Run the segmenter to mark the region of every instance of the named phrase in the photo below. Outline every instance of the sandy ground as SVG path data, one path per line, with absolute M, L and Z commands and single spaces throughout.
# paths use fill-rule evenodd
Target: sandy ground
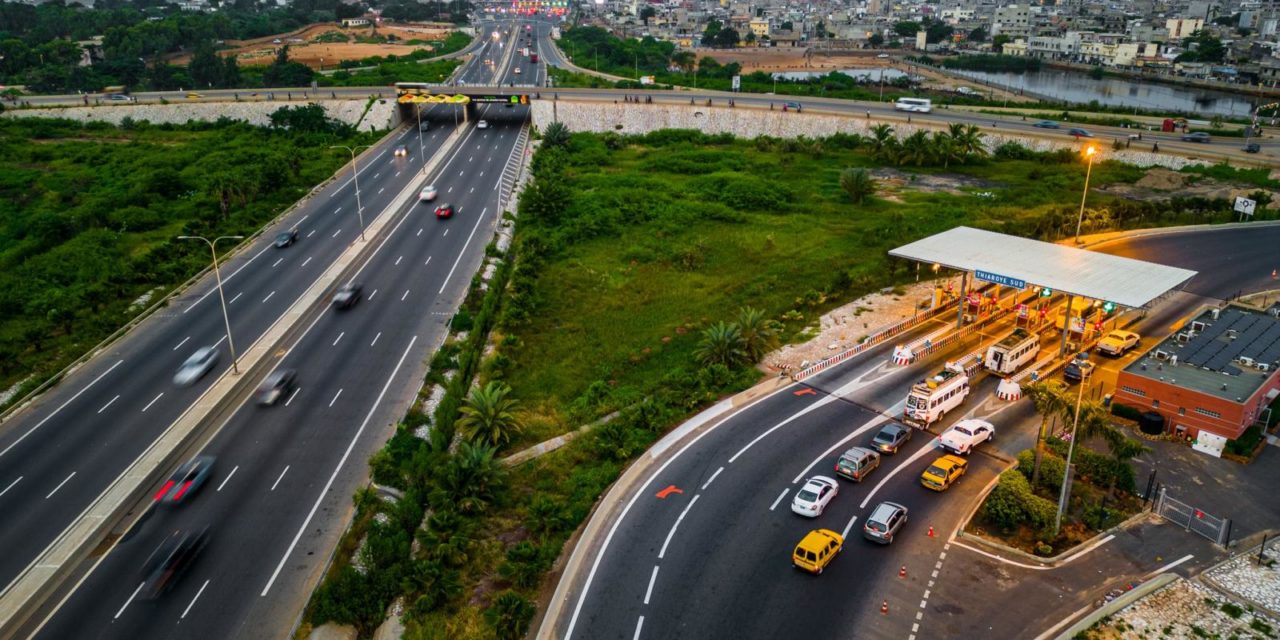
M 1252 611 L 1248 605 L 1225 598 L 1222 594 L 1200 584 L 1180 579 L 1127 607 L 1090 630 L 1085 636 L 1091 640 L 1162 638 L 1168 639 L 1223 638 L 1261 638 L 1272 637 L 1280 623 L 1260 611 Z
M 318 69 L 322 66 L 331 67 L 344 60 L 356 60 L 373 56 L 404 55 L 420 49 L 431 50 L 429 46 L 394 44 L 364 44 L 355 41 L 357 37 L 379 35 L 384 37 L 393 35 L 401 40 L 442 40 L 453 30 L 452 26 L 432 23 L 414 23 L 346 28 L 333 23 L 317 23 L 292 32 L 243 41 L 227 40 L 228 49 L 218 52 L 224 56 L 235 55 L 240 65 L 267 65 L 275 59 L 277 48 L 285 44 L 290 46 L 290 59 Z M 347 37 L 347 42 L 314 42 L 318 37 L 331 32 L 340 33 Z M 188 64 L 189 56 L 180 54 L 169 61 L 173 64 Z M 273 44 L 278 39 L 282 44 Z
M 901 294 L 888 290 L 866 295 L 831 311 L 821 317 L 817 334 L 806 342 L 784 346 L 764 357 L 764 364 L 774 371 L 799 368 L 838 354 L 857 345 L 862 338 L 910 317 L 915 313 L 927 309 L 935 284 L 944 284 L 946 280 L 926 280 L 900 289 Z M 959 278 L 955 277 L 952 286 L 959 287 Z

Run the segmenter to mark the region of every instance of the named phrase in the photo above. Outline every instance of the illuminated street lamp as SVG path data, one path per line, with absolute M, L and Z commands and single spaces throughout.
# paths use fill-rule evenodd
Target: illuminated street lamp
M 1080 235 L 1087 196 L 1089 182 L 1093 161 L 1097 151 L 1095 146 L 1091 145 L 1085 148 L 1084 153 L 1087 159 L 1087 164 L 1086 179 L 1084 183 L 1077 227 L 1075 235 L 1075 243 L 1080 245 Z
M 233 342 L 225 298 L 223 290 L 218 261 L 215 246 L 217 242 L 224 239 L 237 240 L 242 240 L 245 236 L 224 236 L 218 237 L 211 241 L 203 236 L 185 236 L 178 236 L 178 240 L 200 240 L 206 242 L 211 250 L 218 291 L 221 303 L 229 348 L 231 353 L 233 374 L 238 374 L 237 363 L 237 357 Z

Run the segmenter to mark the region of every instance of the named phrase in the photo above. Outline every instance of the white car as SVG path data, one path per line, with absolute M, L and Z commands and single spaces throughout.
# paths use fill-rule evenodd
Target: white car
M 490 124 L 485 120 L 479 120 L 477 123 L 477 129 L 488 129 Z
M 798 491 L 793 500 L 791 508 L 794 513 L 807 517 L 819 517 L 838 492 L 838 485 L 835 479 L 824 476 L 814 476 L 806 481 L 803 487 Z
M 421 189 L 419 197 L 420 202 L 427 202 L 435 200 L 438 196 L 438 192 L 435 186 L 429 185 Z
M 193 384 L 210 371 L 218 361 L 219 353 L 215 347 L 207 346 L 199 349 L 183 363 L 174 378 L 174 383 L 179 386 L 189 386 Z
M 1136 333 L 1122 330 L 1116 330 L 1111 332 L 1097 343 L 1097 350 L 1102 353 L 1112 356 L 1121 356 L 1130 349 L 1136 346 L 1140 340 L 1140 335 Z
M 513 71 L 514 74 L 518 75 L 522 73 L 522 70 L 518 67 L 516 67 Z
M 966 419 L 956 423 L 942 433 L 939 439 L 939 445 L 943 448 L 959 454 L 967 455 L 979 444 L 992 440 L 995 434 L 994 426 L 990 423 L 979 419 Z
M 407 151 L 406 147 L 402 146 L 397 146 L 392 154 L 396 157 L 407 157 Z
M 890 57 L 890 55 L 886 53 L 882 53 L 875 56 L 879 59 L 886 59 Z

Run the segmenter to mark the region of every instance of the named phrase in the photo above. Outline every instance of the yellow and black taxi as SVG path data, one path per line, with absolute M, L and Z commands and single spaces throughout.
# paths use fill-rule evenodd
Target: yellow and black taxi
M 793 566 L 811 573 L 821 575 L 826 567 L 842 549 L 844 540 L 840 534 L 828 529 L 816 529 L 809 532 L 797 545 L 793 551 Z
M 942 491 L 946 489 L 961 476 L 965 473 L 967 466 L 967 460 L 956 455 L 944 455 L 935 460 L 921 475 L 921 484 L 927 488 L 937 491 Z

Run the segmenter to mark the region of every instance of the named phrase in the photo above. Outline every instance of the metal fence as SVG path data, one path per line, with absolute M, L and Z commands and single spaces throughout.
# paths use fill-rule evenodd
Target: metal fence
M 1158 493 L 1154 509 L 1157 514 L 1169 521 L 1183 527 L 1188 531 L 1196 533 L 1225 548 L 1229 540 L 1232 521 L 1228 518 L 1215 516 L 1178 500 L 1168 496 L 1166 488 L 1161 487 Z

